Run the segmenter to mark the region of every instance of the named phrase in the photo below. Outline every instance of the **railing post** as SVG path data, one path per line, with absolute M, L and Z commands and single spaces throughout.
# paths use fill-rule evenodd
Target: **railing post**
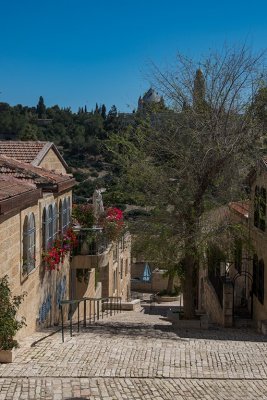
M 91 325 L 91 298 L 89 301 L 89 322 Z
M 95 299 L 94 302 L 94 324 L 95 322 L 95 314 L 96 316 L 95 311 Z
M 120 297 L 120 314 L 122 310 L 122 305 L 121 302 L 122 304 L 122 299 Z
M 64 329 L 63 314 L 63 309 L 62 304 L 60 304 L 61 318 L 61 323 L 62 339 L 63 344 L 64 342 Z
M 79 332 L 80 328 L 80 320 L 79 322 L 80 318 L 80 302 L 78 302 L 78 325 L 77 329 L 78 327 L 77 331 Z
M 84 300 L 84 327 L 86 327 L 86 300 Z
M 114 299 L 110 298 L 110 316 L 112 316 L 112 315 L 113 309 L 112 311 L 113 300 Z
M 102 316 L 102 321 L 103 319 L 103 315 L 104 309 L 103 305 L 104 303 L 104 299 L 101 299 L 101 306 L 102 310 L 101 308 Z
M 72 303 L 70 303 L 70 335 L 72 338 Z
M 97 320 L 99 320 L 99 300 L 97 300 Z

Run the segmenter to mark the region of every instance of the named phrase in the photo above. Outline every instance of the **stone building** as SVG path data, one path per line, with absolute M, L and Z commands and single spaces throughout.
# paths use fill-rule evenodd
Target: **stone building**
M 223 218 L 229 218 L 231 222 L 240 226 L 243 232 L 243 239 L 238 243 L 234 243 L 235 250 L 231 257 L 228 251 L 227 257 L 218 258 L 218 265 L 213 268 L 213 273 L 209 274 L 209 268 L 200 270 L 199 289 L 199 308 L 208 312 L 212 320 L 226 326 L 237 325 L 240 319 L 251 319 L 261 332 L 267 332 L 267 275 L 265 269 L 267 261 L 266 203 L 267 176 L 267 158 L 263 157 L 259 162 L 257 166 L 251 173 L 248 178 L 250 190 L 250 196 L 247 202 L 231 203 L 227 212 Z
M 0 236 L 1 240 L 0 265 L 0 277 L 8 275 L 13 296 L 28 293 L 19 309 L 19 315 L 25 316 L 27 325 L 18 334 L 18 339 L 28 335 L 39 329 L 60 324 L 60 301 L 85 297 L 95 298 L 106 297 L 120 297 L 126 301 L 130 296 L 131 256 L 131 237 L 127 232 L 117 241 L 108 240 L 100 228 L 96 227 L 92 230 L 76 229 L 79 243 L 72 253 L 67 253 L 60 265 L 53 270 L 48 270 L 42 255 L 51 247 L 55 239 L 62 239 L 71 225 L 72 195 L 72 189 L 76 181 L 66 173 L 67 165 L 53 143 L 45 142 L 2 142 L 0 144 Z M 84 233 L 91 244 L 84 247 Z M 65 321 L 68 317 L 68 307 L 64 307 Z
M 9 281 L 13 295 L 19 295 L 26 291 L 27 295 L 19 308 L 19 314 L 25 317 L 27 325 L 18 334 L 18 338 L 28 335 L 38 329 L 59 323 L 59 303 L 64 298 L 69 298 L 70 283 L 69 264 L 69 258 L 65 257 L 59 268 L 52 271 L 47 269 L 42 257 L 56 237 L 61 238 L 66 232 L 71 221 L 72 191 L 75 181 L 70 175 L 58 173 L 1 155 L 0 156 L 0 236 L 1 240 L 0 263 L 0 276 L 8 275 Z M 66 169 L 63 164 L 61 170 Z
M 67 168 L 67 164 L 61 155 L 59 151 L 55 145 L 51 142 L 35 141 L 8 141 L 2 140 L 0 143 L 0 155 L 4 155 L 26 163 L 30 163 L 34 166 L 38 166 L 50 170 L 52 170 L 58 173 L 66 174 Z
M 111 240 L 106 237 L 104 232 L 101 227 L 96 226 L 92 228 L 75 228 L 78 238 L 79 243 L 73 254 L 71 262 L 72 278 L 72 282 L 75 282 L 73 287 L 72 298 L 93 297 L 121 297 L 122 301 L 128 301 L 130 297 L 131 261 L 131 235 L 126 231 L 121 238 L 117 240 Z

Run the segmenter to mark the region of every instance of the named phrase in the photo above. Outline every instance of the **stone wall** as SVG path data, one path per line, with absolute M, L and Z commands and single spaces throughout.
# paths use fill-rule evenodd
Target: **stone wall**
M 207 277 L 203 280 L 204 290 L 204 299 L 203 297 L 204 302 L 203 307 L 204 311 L 208 314 L 209 318 L 212 322 L 225 327 L 231 327 L 233 324 L 233 287 L 231 283 L 224 283 L 223 288 L 223 302 L 222 307 L 215 290 L 213 286 Z
M 167 289 L 168 283 L 168 277 L 164 276 L 164 275 L 166 271 L 164 270 L 153 269 L 151 276 L 151 280 L 150 282 L 146 282 L 142 280 L 143 275 L 144 265 L 141 269 L 140 264 L 136 269 L 136 265 L 135 267 L 135 276 L 134 274 L 135 278 L 138 272 L 140 276 L 139 279 L 133 279 L 131 282 L 131 289 L 132 291 L 156 293 Z M 180 279 L 177 277 L 175 277 L 174 282 L 174 286 L 180 286 Z
M 58 173 L 65 174 L 66 174 L 66 170 L 61 161 L 56 154 L 53 149 L 50 149 L 45 156 L 39 165 L 41 167 L 46 169 L 53 170 Z
M 212 285 L 208 279 L 204 279 L 204 304 L 203 304 L 205 312 L 208 314 L 210 320 L 215 323 L 222 326 L 224 325 L 224 319 L 223 310 L 221 306 L 216 293 Z

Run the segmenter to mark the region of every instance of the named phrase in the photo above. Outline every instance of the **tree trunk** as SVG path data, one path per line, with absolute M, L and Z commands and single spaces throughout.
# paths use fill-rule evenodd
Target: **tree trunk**
M 173 289 L 174 279 L 174 274 L 170 273 L 168 277 L 167 292 L 168 294 L 172 294 L 171 293 Z
M 195 258 L 193 254 L 189 254 L 185 257 L 184 261 L 184 265 L 185 271 L 183 286 L 183 296 L 184 318 L 187 319 L 193 319 L 195 312 L 194 295 L 195 291 L 194 284 L 194 277 L 196 262 Z

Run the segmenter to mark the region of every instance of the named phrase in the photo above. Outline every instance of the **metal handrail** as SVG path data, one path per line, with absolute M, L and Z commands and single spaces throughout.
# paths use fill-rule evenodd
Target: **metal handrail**
M 87 302 L 89 302 L 89 324 L 93 322 L 97 321 L 102 317 L 103 320 L 104 316 L 111 316 L 117 312 L 118 313 L 122 311 L 121 300 L 123 299 L 120 297 L 109 296 L 111 297 L 105 297 L 95 298 L 85 297 L 80 299 L 64 300 L 60 301 L 61 324 L 62 342 L 64 342 L 64 317 L 63 306 L 68 305 L 69 307 L 69 318 L 70 322 L 69 326 L 70 330 L 70 335 L 72 338 L 73 330 L 73 322 L 72 318 L 75 311 L 77 310 L 77 332 L 81 331 L 80 330 L 80 303 L 83 303 L 83 326 L 86 327 L 87 323 Z M 77 306 L 74 310 L 73 306 Z M 93 307 L 91 306 L 93 301 Z

